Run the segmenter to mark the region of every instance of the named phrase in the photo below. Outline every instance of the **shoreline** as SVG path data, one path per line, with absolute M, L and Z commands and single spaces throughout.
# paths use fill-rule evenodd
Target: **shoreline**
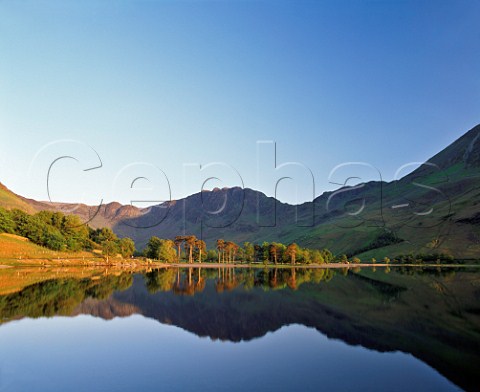
M 85 260 L 83 263 L 78 263 L 78 260 L 58 259 L 52 262 L 54 260 L 24 259 L 20 260 L 10 259 L 5 260 L 0 260 L 0 269 L 29 267 L 48 268 L 68 267 L 75 268 L 86 268 L 90 267 L 109 268 L 117 268 L 134 270 L 151 269 L 176 268 L 181 268 L 185 269 L 190 268 L 203 268 L 210 269 L 229 268 L 246 269 L 250 268 L 255 269 L 262 269 L 266 268 L 273 269 L 341 269 L 346 268 L 351 269 L 364 267 L 369 268 L 382 267 L 380 268 L 393 267 L 415 267 L 446 268 L 462 267 L 463 268 L 480 268 L 480 264 L 454 264 L 450 263 L 446 264 L 430 263 L 413 264 L 385 263 L 360 263 L 356 264 L 352 263 L 347 264 L 343 263 L 307 264 L 279 264 L 245 263 L 171 263 L 136 261 L 114 261 L 109 263 Z

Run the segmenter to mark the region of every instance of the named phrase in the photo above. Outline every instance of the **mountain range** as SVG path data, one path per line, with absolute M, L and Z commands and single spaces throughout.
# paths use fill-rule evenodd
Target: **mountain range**
M 253 189 L 227 188 L 200 192 L 182 199 L 146 208 L 139 208 L 114 202 L 99 206 L 77 204 L 41 202 L 19 196 L 0 184 L 0 207 L 21 209 L 31 213 L 42 210 L 51 210 L 77 214 L 92 227 L 110 227 L 121 237 L 128 236 L 135 240 L 138 248 L 143 248 L 150 237 L 172 238 L 177 235 L 192 234 L 205 240 L 212 247 L 216 239 L 221 238 L 239 243 L 246 241 L 257 243 L 268 242 L 297 243 L 302 246 L 314 248 L 329 248 L 335 253 L 358 255 L 362 258 L 393 256 L 410 253 L 447 253 L 459 258 L 477 258 L 480 253 L 480 125 L 478 125 L 422 165 L 396 182 L 373 181 L 353 186 L 345 186 L 335 191 L 324 193 L 312 201 L 298 205 L 286 204 Z

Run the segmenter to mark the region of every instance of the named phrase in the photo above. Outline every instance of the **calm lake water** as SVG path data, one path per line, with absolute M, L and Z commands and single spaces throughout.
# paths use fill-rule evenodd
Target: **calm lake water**
M 422 391 L 479 390 L 478 371 L 480 361 L 480 271 L 469 269 L 419 269 L 305 270 L 192 269 L 157 269 L 144 274 L 108 271 L 76 270 L 40 271 L 11 269 L 0 271 L 4 292 L 0 297 L 0 391 L 260 391 L 330 391 L 335 390 Z M 6 281 L 19 287 L 7 288 Z

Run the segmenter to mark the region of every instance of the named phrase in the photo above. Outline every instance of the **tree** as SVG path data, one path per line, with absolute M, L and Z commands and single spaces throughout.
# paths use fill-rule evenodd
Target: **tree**
M 276 243 L 271 243 L 269 246 L 269 252 L 273 259 L 275 266 L 277 263 L 277 257 L 278 247 Z
M 60 230 L 62 234 L 66 239 L 67 247 L 70 250 L 77 251 L 85 247 L 88 240 L 89 231 L 87 225 L 84 224 L 78 216 L 74 215 L 68 215 L 61 217 L 57 213 L 52 216 L 52 221 L 55 222 L 55 226 L 58 226 L 60 223 Z
M 263 242 L 261 246 L 262 252 L 262 260 L 264 263 L 268 263 L 270 260 L 269 245 L 271 245 L 267 242 Z
M 118 247 L 116 242 L 111 240 L 107 240 L 102 243 L 102 254 L 105 256 L 107 264 L 109 261 L 109 257 L 118 253 Z
M 308 249 L 303 249 L 303 262 L 306 264 L 310 264 L 312 260 L 311 255 L 311 251 Z
M 340 257 L 340 262 L 343 263 L 348 263 L 348 259 L 347 255 L 343 254 Z
M 360 258 L 356 257 L 355 256 L 352 260 L 353 263 L 359 264 L 361 262 Z
M 19 235 L 27 238 L 36 244 L 40 245 L 45 246 L 44 236 L 45 230 L 47 226 L 43 221 L 36 216 L 32 216 L 22 211 L 18 210 L 12 210 L 12 217 L 15 223 L 15 232 Z M 52 231 L 56 228 L 52 227 Z
M 217 248 L 220 250 L 218 251 L 222 250 L 223 254 L 224 262 L 225 260 L 225 252 L 227 255 L 227 261 L 230 262 L 234 262 L 236 253 L 238 252 L 239 248 L 239 246 L 233 242 L 229 241 L 219 240 L 217 240 Z M 222 242 L 218 243 L 220 242 L 218 241 L 224 241 Z
M 255 244 L 254 247 L 254 261 L 256 262 L 260 262 L 262 258 L 263 254 L 263 251 L 261 246 L 257 244 Z
M 221 256 L 223 256 L 223 260 L 224 262 L 224 257 L 225 241 L 222 239 L 218 239 L 216 243 L 216 245 L 218 252 L 218 261 L 220 264 L 221 260 Z
M 205 241 L 198 239 L 195 242 L 195 246 L 198 250 L 199 254 L 199 263 L 203 262 L 202 261 L 202 252 L 206 253 L 206 245 Z
M 196 241 L 196 237 L 193 235 L 189 235 L 191 236 L 186 236 L 184 242 L 185 240 L 185 245 L 186 251 L 188 250 L 189 263 L 193 263 L 193 250 L 195 246 Z
M 177 257 L 174 247 L 175 247 L 175 243 L 171 240 L 161 239 L 154 236 L 150 238 L 150 239 L 147 245 L 145 253 L 147 257 L 158 260 L 164 261 L 169 263 L 174 262 Z
M 174 243 L 178 250 L 177 257 L 177 261 L 180 262 L 181 256 L 181 246 L 185 239 L 185 237 L 183 236 L 176 236 L 174 240 Z
M 146 247 L 144 251 L 144 253 L 147 258 L 156 259 L 158 258 L 158 252 L 160 245 L 160 238 L 156 237 L 157 236 L 152 236 L 149 240 Z
M 89 229 L 86 224 L 85 225 L 77 215 L 65 215 L 61 212 L 41 211 L 29 219 L 33 219 L 43 227 L 44 233 L 44 237 L 41 244 L 55 250 L 64 249 L 65 247 L 69 250 L 74 251 L 78 251 L 87 247 L 89 239 Z M 60 236 L 64 238 L 60 241 L 64 244 L 60 247 L 58 243 L 60 240 Z M 53 244 L 54 248 L 53 248 L 48 244 Z
M 255 252 L 254 246 L 249 242 L 245 242 L 243 245 L 245 262 L 246 261 L 248 262 L 252 262 L 254 260 Z
M 0 208 L 0 232 L 8 233 L 13 234 L 15 231 L 15 223 L 11 216 L 11 215 L 8 211 L 3 208 Z
M 227 241 L 224 248 L 226 253 L 227 253 L 227 261 L 230 262 L 232 261 L 232 256 L 235 246 L 236 245 L 232 242 L 231 241 Z
M 210 262 L 213 262 L 217 260 L 217 251 L 216 251 L 213 249 L 209 249 L 206 254 L 206 260 Z
M 323 249 L 321 253 L 322 253 L 323 258 L 326 263 L 330 263 L 334 258 L 334 257 L 331 251 L 327 249 Z
M 42 245 L 50 249 L 58 251 L 64 250 L 66 246 L 65 243 L 65 239 L 58 230 L 51 226 L 46 226 L 43 231 L 42 238 Z
M 294 265 L 295 265 L 296 260 L 296 256 L 298 249 L 298 247 L 296 243 L 291 243 L 293 244 L 288 245 L 286 249 L 286 254 L 289 258 L 290 256 L 291 264 Z
M 235 262 L 235 258 L 238 251 L 240 247 L 237 244 L 233 243 L 232 251 L 233 261 L 234 262 Z
M 122 257 L 127 258 L 131 258 L 135 251 L 135 244 L 133 240 L 127 237 L 126 238 L 122 238 L 119 242 L 119 249 L 122 256 Z
M 324 259 L 322 253 L 318 250 L 314 250 L 312 253 L 312 262 L 318 264 L 322 264 L 324 263 Z
M 100 244 L 102 248 L 102 252 L 106 257 L 107 264 L 109 261 L 109 257 L 117 253 L 118 251 L 118 238 L 113 231 L 109 228 L 101 228 L 98 235 L 98 239 Z
M 176 260 L 176 256 L 175 245 L 173 241 L 169 239 L 161 239 L 159 248 L 158 253 L 158 259 L 162 261 L 164 261 L 170 263 L 174 262 Z

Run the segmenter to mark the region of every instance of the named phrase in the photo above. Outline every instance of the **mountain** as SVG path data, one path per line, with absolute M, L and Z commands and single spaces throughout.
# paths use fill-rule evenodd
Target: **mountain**
M 181 200 L 154 207 L 138 216 L 120 220 L 113 226 L 117 233 L 135 238 L 141 246 L 153 235 L 169 238 L 182 233 L 191 233 L 203 238 L 212 247 L 216 238 L 224 238 L 238 242 L 248 241 L 252 242 L 275 241 L 287 243 L 295 241 L 301 245 L 316 248 L 326 247 L 337 253 L 357 254 L 364 258 L 389 256 L 410 253 L 448 253 L 458 257 L 471 258 L 480 255 L 480 125 L 472 129 L 452 144 L 412 172 L 399 180 L 390 183 L 374 181 L 351 187 L 345 187 L 335 192 L 326 192 L 312 202 L 294 206 L 280 202 L 259 192 L 242 188 L 217 189 L 196 194 Z M 220 211 L 215 215 L 204 211 Z M 363 206 L 361 213 L 355 214 Z
M 326 192 L 313 201 L 296 206 L 284 203 L 255 190 L 238 188 L 227 188 L 201 192 L 182 199 L 143 209 L 132 206 L 114 203 L 98 206 L 75 205 L 64 203 L 41 203 L 20 197 L 2 187 L 0 191 L 0 205 L 10 208 L 20 208 L 32 212 L 43 208 L 77 214 L 92 227 L 109 226 L 119 235 L 134 238 L 138 248 L 143 248 L 152 235 L 169 239 L 181 234 L 193 234 L 205 240 L 210 247 L 218 237 L 238 242 L 293 242 L 313 248 L 329 248 L 335 253 L 357 254 L 363 258 L 391 256 L 408 253 L 448 253 L 460 258 L 476 258 L 480 252 L 480 124 L 416 169 L 397 181 L 387 182 L 373 181 L 350 187 L 344 187 L 334 192 Z
M 232 188 L 216 189 L 195 194 L 178 201 L 174 201 L 153 207 L 140 216 L 121 220 L 114 225 L 114 230 L 124 236 L 134 236 L 140 244 L 145 244 L 153 234 L 164 238 L 170 238 L 183 233 L 191 233 L 204 239 L 211 247 L 217 238 L 224 238 L 233 240 L 240 243 L 246 241 L 275 241 L 279 238 L 283 238 L 289 229 L 294 223 L 295 206 L 285 204 L 254 190 L 238 188 Z M 276 214 L 276 226 L 263 227 L 256 219 L 273 221 Z M 258 217 L 256 211 L 261 211 Z
M 50 209 L 68 214 L 74 214 L 79 216 L 82 220 L 94 228 L 103 227 L 112 227 L 120 221 L 140 216 L 148 211 L 148 209 L 140 209 L 134 206 L 128 205 L 123 205 L 117 202 L 110 202 L 112 203 L 103 204 L 99 206 L 90 206 L 83 204 L 57 203 L 47 203 Z
M 363 258 L 391 256 L 402 253 L 449 253 L 457 257 L 476 258 L 480 252 L 480 130 L 480 126 L 477 126 L 415 170 L 397 181 L 387 182 L 370 182 L 357 189 L 351 188 L 337 200 L 337 216 L 324 210 L 329 194 L 324 194 L 314 201 L 319 205 L 315 228 L 297 235 L 310 247 L 319 239 L 326 246 L 336 251 L 359 255 Z M 349 208 L 354 210 L 365 202 L 364 210 L 357 216 L 348 214 Z
M 57 203 L 41 201 L 37 201 L 25 198 L 16 194 L 0 183 L 0 206 L 7 209 L 19 209 L 32 214 L 44 210 L 49 210 L 62 212 L 66 214 L 73 214 L 77 215 L 86 223 L 93 227 L 111 227 L 120 220 L 134 217 L 142 215 L 144 211 L 133 206 L 125 205 L 115 202 L 110 203 L 99 206 L 90 206 L 83 204 L 61 203 Z

